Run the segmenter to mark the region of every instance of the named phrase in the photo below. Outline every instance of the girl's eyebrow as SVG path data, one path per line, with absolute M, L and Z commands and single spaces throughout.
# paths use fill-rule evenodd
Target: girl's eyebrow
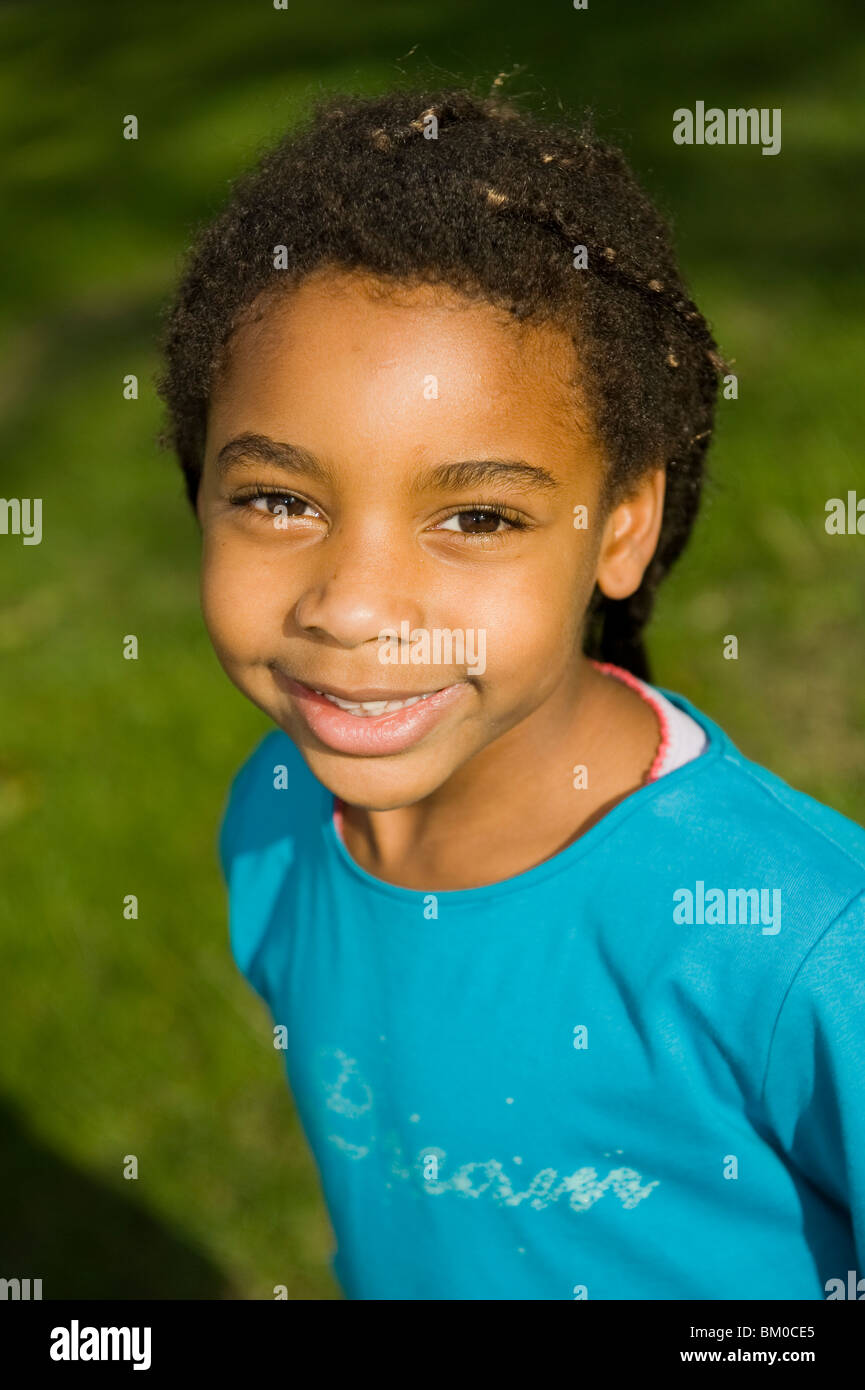
M 524 489 L 543 491 L 559 488 L 561 482 L 543 467 L 517 460 L 483 459 L 442 464 L 423 471 L 413 479 L 409 489 L 414 493 L 431 490 L 458 491 L 488 484 L 513 483 Z
M 313 454 L 302 447 L 277 441 L 266 435 L 247 432 L 232 439 L 223 446 L 215 460 L 216 473 L 222 475 L 233 465 L 267 463 L 284 470 L 304 473 L 315 480 L 324 483 L 332 481 L 332 471 Z
M 545 468 L 521 460 L 483 459 L 444 463 L 424 470 L 412 479 L 409 491 L 414 494 L 432 491 L 460 491 L 487 484 L 514 484 L 527 490 L 546 491 L 560 488 L 560 481 Z M 304 473 L 315 480 L 324 483 L 333 482 L 332 470 L 309 451 L 299 446 L 277 441 L 268 436 L 248 432 L 238 436 L 226 443 L 218 453 L 215 464 L 218 474 L 235 465 L 266 463 L 288 471 Z

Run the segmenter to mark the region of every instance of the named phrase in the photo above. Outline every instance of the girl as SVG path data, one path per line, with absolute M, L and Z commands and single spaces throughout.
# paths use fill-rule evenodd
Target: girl
M 268 1005 L 337 1238 L 333 1269 L 348 1297 L 380 1299 L 823 1299 L 865 1263 L 865 832 L 742 756 L 721 728 L 678 693 L 652 686 L 642 636 L 658 586 L 685 545 L 696 516 L 722 358 L 677 269 L 667 229 L 617 152 L 586 130 L 548 127 L 495 96 L 404 91 L 325 103 L 235 185 L 225 211 L 197 238 L 169 321 L 160 391 L 203 540 L 202 610 L 225 673 L 276 724 L 234 778 L 219 837 L 236 963 Z

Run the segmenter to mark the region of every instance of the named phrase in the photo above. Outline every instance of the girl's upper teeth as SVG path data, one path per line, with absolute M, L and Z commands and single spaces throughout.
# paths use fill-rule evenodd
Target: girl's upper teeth
M 345 700 L 322 691 L 315 691 L 342 709 L 353 714 L 361 716 L 376 716 L 386 713 L 390 713 L 412 705 L 436 692 L 429 692 L 423 695 L 417 695 L 401 700 L 378 700 L 361 702 Z

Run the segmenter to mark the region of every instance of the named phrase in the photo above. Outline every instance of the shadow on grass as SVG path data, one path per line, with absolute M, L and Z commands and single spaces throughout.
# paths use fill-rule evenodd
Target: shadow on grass
M 23 1115 L 5 1101 L 0 1106 L 0 1278 L 42 1279 L 42 1300 L 73 1299 L 228 1299 L 241 1297 L 221 1271 L 182 1237 L 165 1226 L 136 1201 L 70 1164 L 28 1131 Z

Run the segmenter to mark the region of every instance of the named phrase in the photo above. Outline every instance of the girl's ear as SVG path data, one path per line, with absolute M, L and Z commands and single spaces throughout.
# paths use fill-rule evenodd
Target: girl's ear
M 612 599 L 625 599 L 637 590 L 657 545 L 663 515 L 666 475 L 664 468 L 653 468 L 635 483 L 632 492 L 610 511 L 604 526 L 596 574 L 596 582 L 602 593 Z

